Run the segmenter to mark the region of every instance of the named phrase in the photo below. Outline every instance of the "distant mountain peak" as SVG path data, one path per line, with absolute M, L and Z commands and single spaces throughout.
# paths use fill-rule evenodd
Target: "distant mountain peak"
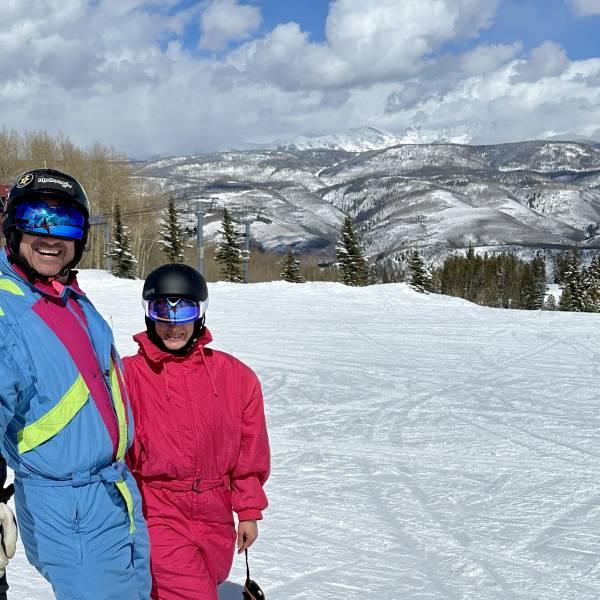
M 286 142 L 276 142 L 273 147 L 286 150 L 303 150 L 318 149 L 341 150 L 352 152 L 362 152 L 383 149 L 401 144 L 460 143 L 466 143 L 470 142 L 470 137 L 463 133 L 453 134 L 446 130 L 424 129 L 420 127 L 410 127 L 397 134 L 381 130 L 371 126 L 364 126 L 350 129 L 344 132 L 324 134 L 307 133 L 298 135 Z

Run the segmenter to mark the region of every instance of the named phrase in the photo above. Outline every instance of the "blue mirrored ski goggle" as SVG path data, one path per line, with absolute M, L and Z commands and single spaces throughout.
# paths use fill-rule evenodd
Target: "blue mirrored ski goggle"
M 182 298 L 161 298 L 149 301 L 143 300 L 142 302 L 145 311 L 145 315 L 153 321 L 166 322 L 173 324 L 185 324 L 200 319 L 205 313 L 208 306 L 208 301 L 199 302 Z
M 57 201 L 38 199 L 31 199 L 18 204 L 15 209 L 15 227 L 20 231 L 35 235 L 43 235 L 67 239 L 76 240 L 83 238 L 85 227 L 85 217 L 78 209 L 71 205 Z

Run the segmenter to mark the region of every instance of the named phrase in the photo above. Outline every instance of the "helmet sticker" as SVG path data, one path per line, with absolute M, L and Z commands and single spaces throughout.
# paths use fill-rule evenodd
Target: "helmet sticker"
M 73 189 L 73 185 L 71 182 L 53 177 L 39 176 L 38 175 L 37 180 L 37 184 L 55 184 L 60 186 L 64 189 Z
M 34 177 L 32 173 L 28 173 L 24 175 L 18 180 L 18 181 L 16 185 L 17 188 L 21 188 L 25 187 L 30 184 L 31 184 L 34 179 Z

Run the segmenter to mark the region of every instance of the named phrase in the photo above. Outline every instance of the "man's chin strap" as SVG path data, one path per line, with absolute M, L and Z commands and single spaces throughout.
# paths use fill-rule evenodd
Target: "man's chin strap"
M 150 339 L 157 347 L 165 352 L 178 356 L 185 356 L 195 344 L 202 334 L 204 329 L 205 315 L 200 319 L 196 320 L 194 323 L 194 329 L 190 338 L 182 348 L 178 350 L 172 350 L 168 349 L 161 338 L 157 335 L 155 322 L 147 317 L 145 319 L 148 336 Z
M 40 273 L 31 267 L 23 257 L 19 253 L 19 237 L 15 231 L 11 231 L 8 240 L 7 238 L 8 258 L 9 262 L 19 268 L 26 276 L 28 280 L 32 283 L 37 280 L 48 283 L 65 276 L 69 279 L 77 272 L 72 269 L 76 266 L 73 262 L 67 265 L 58 273 L 52 276 L 47 276 Z
M 46 283 L 51 283 L 56 280 L 66 276 L 69 280 L 75 272 L 67 264 L 58 274 L 51 276 L 47 276 L 40 273 L 29 265 L 26 260 L 19 255 L 16 255 L 11 251 L 8 256 L 8 260 L 22 271 L 30 282 L 33 283 L 37 280 Z

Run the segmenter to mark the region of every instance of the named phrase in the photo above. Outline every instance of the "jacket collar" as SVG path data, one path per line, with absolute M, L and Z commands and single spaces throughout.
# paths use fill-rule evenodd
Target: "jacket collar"
M 209 330 L 205 327 L 201 336 L 186 355 L 182 356 L 169 353 L 157 347 L 150 339 L 146 331 L 141 332 L 134 336 L 133 340 L 138 343 L 139 347 L 138 354 L 144 356 L 148 361 L 156 364 L 167 362 L 181 362 L 185 360 L 198 360 L 203 361 L 203 352 L 204 346 L 210 343 L 213 339 Z

